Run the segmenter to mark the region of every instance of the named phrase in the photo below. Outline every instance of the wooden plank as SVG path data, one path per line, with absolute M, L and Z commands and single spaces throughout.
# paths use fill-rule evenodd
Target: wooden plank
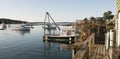
M 94 56 L 97 54 L 93 53 L 98 49 L 96 49 L 96 45 L 94 45 L 92 52 L 92 56 L 91 54 L 90 59 L 94 59 L 93 55 Z
M 74 59 L 84 59 L 85 55 L 87 51 L 86 49 L 84 50 L 79 50 L 76 54 Z
M 98 45 L 96 45 L 96 49 L 94 59 L 97 59 L 98 57 Z
M 93 59 L 108 59 L 108 55 L 106 55 L 105 48 L 106 47 L 102 44 L 96 44 L 94 45 L 95 51 L 93 48 L 93 52 L 92 55 L 88 58 Z

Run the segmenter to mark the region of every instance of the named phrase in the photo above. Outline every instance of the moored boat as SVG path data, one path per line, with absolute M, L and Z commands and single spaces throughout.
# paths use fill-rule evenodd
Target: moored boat
M 46 34 L 43 36 L 44 40 L 49 39 L 64 39 L 68 41 L 69 41 L 73 40 L 72 41 L 76 40 L 77 35 L 76 34 L 76 29 L 74 27 L 70 26 L 65 26 L 67 27 L 61 28 L 61 31 L 60 29 L 59 34 Z
M 6 28 L 6 24 L 2 23 L 0 26 L 0 30 L 4 30 Z
M 72 26 L 68 26 L 66 27 L 61 29 L 60 32 L 60 36 L 76 36 L 76 29 Z
M 26 26 L 27 25 L 23 24 L 18 27 L 11 28 L 13 29 L 11 30 L 20 31 L 30 31 L 30 27 L 26 27 Z

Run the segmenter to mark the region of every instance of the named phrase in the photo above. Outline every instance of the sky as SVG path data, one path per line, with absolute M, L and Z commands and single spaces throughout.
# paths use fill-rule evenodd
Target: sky
M 53 19 L 57 22 L 75 22 L 77 20 L 81 20 L 87 17 L 88 18 L 92 16 L 96 17 L 100 17 L 104 15 L 102 14 L 107 11 L 112 11 L 115 16 L 116 13 L 115 0 L 0 0 L 0 18 L 7 18 L 17 20 L 19 20 L 31 22 L 43 22 L 45 17 L 46 12 L 49 12 Z

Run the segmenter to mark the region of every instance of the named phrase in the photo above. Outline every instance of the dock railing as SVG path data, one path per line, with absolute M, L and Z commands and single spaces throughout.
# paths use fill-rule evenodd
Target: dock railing
M 88 59 L 89 57 L 90 55 L 91 57 L 92 52 L 93 51 L 91 51 L 94 45 L 95 34 L 93 33 L 89 36 L 88 37 L 84 42 L 81 42 L 83 43 L 77 42 L 72 45 L 72 59 Z

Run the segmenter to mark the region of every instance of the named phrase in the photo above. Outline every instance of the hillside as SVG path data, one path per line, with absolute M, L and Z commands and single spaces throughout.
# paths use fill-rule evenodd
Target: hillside
M 16 24 L 27 23 L 26 21 L 14 20 L 4 18 L 0 18 L 0 25 L 3 21 L 3 23 L 8 24 Z

